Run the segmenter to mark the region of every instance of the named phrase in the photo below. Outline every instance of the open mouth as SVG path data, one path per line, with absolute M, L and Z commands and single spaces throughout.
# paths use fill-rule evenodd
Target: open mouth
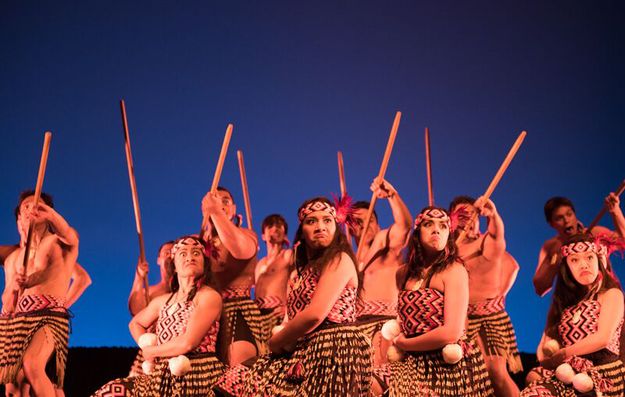
M 567 226 L 564 230 L 567 235 L 571 235 L 574 234 L 575 230 L 575 227 L 573 226 Z

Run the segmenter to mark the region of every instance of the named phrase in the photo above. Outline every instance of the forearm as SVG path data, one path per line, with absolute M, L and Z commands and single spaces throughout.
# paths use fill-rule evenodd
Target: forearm
M 394 194 L 394 195 L 388 198 L 389 204 L 390 205 L 394 221 L 395 227 L 396 228 L 407 234 L 410 232 L 412 225 L 412 216 L 409 210 L 401 198 L 398 194 Z
M 295 343 L 297 340 L 313 330 L 320 325 L 323 319 L 308 312 L 305 309 L 292 319 L 285 323 L 285 327 L 275 336 L 279 345 L 286 346 Z
M 622 211 L 618 206 L 614 211 L 610 212 L 610 214 L 612 218 L 614 224 L 615 230 L 619 235 L 621 238 L 625 238 L 625 218 Z
M 48 279 L 48 272 L 44 270 L 38 270 L 28 275 L 26 283 L 24 286 L 26 288 L 30 288 L 40 284 L 44 282 Z
M 52 211 L 49 220 L 53 228 L 55 233 L 66 245 L 70 246 L 74 246 L 78 245 L 78 237 L 77 233 L 59 213 L 53 210 Z
M 497 243 L 501 243 L 505 244 L 505 229 L 503 221 L 501 217 L 497 211 L 493 215 L 488 218 L 488 233 Z
M 229 220 L 223 212 L 215 212 L 210 215 L 213 224 L 222 243 L 228 251 L 235 259 L 244 260 L 252 258 L 256 253 L 256 242 L 247 234 Z
M 452 329 L 443 325 L 433 330 L 421 335 L 411 338 L 407 338 L 403 345 L 399 347 L 406 351 L 427 351 L 441 349 L 446 345 L 452 343 L 456 343 L 462 335 L 462 330 Z
M 535 289 L 536 293 L 541 297 L 548 293 L 551 288 L 558 269 L 556 266 L 550 264 L 551 258 L 546 258 L 538 267 L 535 274 L 533 278 L 533 282 Z
M 597 332 L 584 338 L 576 343 L 570 346 L 566 347 L 566 357 L 586 355 L 592 353 L 596 352 L 606 347 L 609 343 L 610 339 L 609 335 L 605 335 L 601 333 Z
M 138 345 L 139 343 L 139 339 L 142 335 L 146 333 L 149 327 L 145 327 L 139 323 L 133 318 L 130 322 L 129 325 L 129 330 L 131 334 L 131 335 L 137 344 Z
M 152 349 L 151 353 L 155 356 L 164 358 L 173 357 L 181 355 L 186 354 L 194 349 L 199 343 L 193 343 L 186 338 L 185 335 L 181 335 L 165 343 L 157 345 L 151 348 Z

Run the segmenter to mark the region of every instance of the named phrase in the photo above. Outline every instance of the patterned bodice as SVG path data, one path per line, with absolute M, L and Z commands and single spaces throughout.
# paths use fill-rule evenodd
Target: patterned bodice
M 176 302 L 171 304 L 167 304 L 161 309 L 156 329 L 156 333 L 158 338 L 158 344 L 162 344 L 167 342 L 184 333 L 190 316 L 195 307 L 192 301 L 186 301 L 184 302 Z M 215 352 L 216 341 L 219 328 L 219 321 L 216 319 L 202 339 L 200 343 L 193 351 L 198 353 Z
M 320 276 L 319 272 L 309 267 L 303 271 L 300 275 L 294 274 L 289 281 L 289 293 L 287 299 L 287 308 L 288 318 L 291 319 L 309 305 L 316 289 Z M 333 323 L 347 323 L 356 321 L 356 307 L 357 289 L 354 287 L 346 286 L 333 306 L 326 319 Z
M 562 313 L 560 322 L 558 326 L 558 331 L 561 340 L 564 346 L 569 346 L 598 331 L 598 322 L 601 309 L 601 304 L 596 300 L 584 300 L 577 304 L 566 308 Z M 622 318 L 618 327 L 612 336 L 606 348 L 612 352 L 618 355 L 620 350 L 620 344 L 619 339 L 623 322 Z
M 415 290 L 403 290 L 398 293 L 398 305 L 397 310 L 402 331 L 407 337 L 411 337 L 428 332 L 444 324 L 444 294 L 437 290 L 432 288 L 422 288 Z

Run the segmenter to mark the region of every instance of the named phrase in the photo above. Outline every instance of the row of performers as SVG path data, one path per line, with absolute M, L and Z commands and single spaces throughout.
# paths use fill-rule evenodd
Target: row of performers
M 133 316 L 129 330 L 141 349 L 129 377 L 111 381 L 95 392 L 94 396 L 213 396 L 459 396 L 572 396 L 580 392 L 622 397 L 624 368 L 619 356 L 619 339 L 623 316 L 623 294 L 607 258 L 625 234 L 625 220 L 616 195 L 610 194 L 605 200 L 618 232 L 599 227 L 587 232 L 577 220 L 572 202 L 559 196 L 545 203 L 545 219 L 559 233 L 542 246 L 534 283 L 537 293 L 545 294 L 556 280 L 553 301 L 537 353 L 541 366 L 528 372 L 527 387 L 520 392 L 508 373 L 523 371 L 513 330 L 503 298 L 514 282 L 518 266 L 505 249 L 504 224 L 492 200 L 459 197 L 446 209 L 426 206 L 414 219 L 390 182 L 376 178 L 370 187 L 379 199 L 388 199 L 395 223 L 382 230 L 375 215 L 369 228 L 362 230 L 369 203 L 332 202 L 321 196 L 305 201 L 298 210 L 299 226 L 290 250 L 287 238 L 287 224 L 280 215 L 271 215 L 262 222 L 262 237 L 267 245 L 267 256 L 256 263 L 258 244 L 254 233 L 237 225 L 236 207 L 228 190 L 222 188 L 203 197 L 202 210 L 208 224 L 205 237 L 184 236 L 159 248 L 160 282 L 143 293 L 141 282 L 148 270 L 147 263 L 139 263 L 129 302 Z M 17 395 L 30 387 L 37 396 L 61 395 L 67 349 L 68 321 L 67 308 L 86 287 L 84 272 L 76 262 L 78 239 L 76 233 L 53 208 L 47 196 L 34 208 L 31 192 L 22 195 L 15 214 L 23 243 L 5 258 L 6 283 L 0 332 L 0 376 L 9 393 Z M 35 225 L 35 252 L 25 276 L 22 269 L 25 234 L 31 220 Z M 345 230 L 364 244 L 357 259 L 342 227 L 345 222 Z M 51 381 L 44 367 L 54 352 L 56 373 Z M 476 214 L 487 218 L 486 232 L 482 234 Z

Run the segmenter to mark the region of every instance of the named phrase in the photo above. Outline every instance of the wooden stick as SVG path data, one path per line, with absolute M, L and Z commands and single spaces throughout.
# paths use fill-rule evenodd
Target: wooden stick
M 134 166 L 126 111 L 124 99 L 121 99 L 120 103 L 125 151 L 127 162 L 127 166 L 132 197 L 136 229 L 138 237 L 139 249 L 139 260 L 142 264 L 146 262 L 146 257 L 140 210 L 136 180 L 134 170 Z M 146 306 L 150 301 L 147 274 L 142 277 L 142 282 L 144 295 L 146 302 Z
M 343 152 L 339 151 L 338 150 L 337 154 L 339 177 L 341 196 L 341 200 L 347 195 L 346 188 L 346 183 L 344 169 L 344 165 L 342 153 Z M 352 242 L 351 237 L 349 232 L 349 228 L 346 223 L 345 228 L 345 234 L 348 242 L 351 246 Z
M 483 197 L 488 200 L 504 174 L 508 167 L 524 140 L 527 134 L 526 131 L 522 131 L 509 151 L 506 157 L 500 167 L 495 176 L 489 185 Z M 456 241 L 457 242 L 461 241 L 466 235 L 466 231 L 474 222 L 479 213 L 474 212 L 469 221 L 466 225 L 464 230 L 462 230 Z
M 426 168 L 428 188 L 428 205 L 433 206 L 434 204 L 433 185 L 431 167 L 431 158 L 430 145 L 429 128 L 425 127 L 425 144 L 426 164 Z
M 37 209 L 40 198 L 46 170 L 50 144 L 52 136 L 51 131 L 46 131 L 44 135 L 44 141 L 37 178 L 35 191 L 33 197 L 33 209 Z M 27 276 L 27 268 L 30 261 L 34 259 L 36 251 L 35 249 L 31 250 L 34 228 L 33 221 L 30 219 L 24 253 L 22 275 Z M 16 305 L 25 288 L 21 287 L 14 292 L 14 305 Z
M 606 205 L 604 204 L 601 210 L 586 229 L 590 233 L 591 229 L 595 227 L 607 211 L 608 209 Z M 614 195 L 618 196 L 622 195 L 625 190 L 625 180 L 623 180 L 616 190 Z
M 228 124 L 225 134 L 220 154 L 213 179 L 210 192 L 215 193 L 219 184 L 220 179 L 228 148 L 231 139 L 233 128 L 233 124 Z M 207 216 L 203 218 L 201 226 L 200 236 L 203 237 L 208 220 Z
M 239 167 L 242 187 L 244 198 L 245 209 L 246 213 L 247 223 L 248 229 L 253 230 L 252 222 L 252 218 L 250 200 L 248 187 L 245 167 L 244 162 L 243 154 L 241 150 L 238 150 L 237 153 Z
M 396 112 L 396 113 L 392 127 L 387 144 L 383 159 L 378 176 L 379 178 L 383 178 L 387 169 L 394 143 L 397 133 L 401 117 L 401 112 Z M 360 240 L 358 245 L 356 257 L 358 261 L 360 261 L 366 232 L 369 226 L 375 205 L 377 197 L 373 192 L 365 221 L 362 229 Z

